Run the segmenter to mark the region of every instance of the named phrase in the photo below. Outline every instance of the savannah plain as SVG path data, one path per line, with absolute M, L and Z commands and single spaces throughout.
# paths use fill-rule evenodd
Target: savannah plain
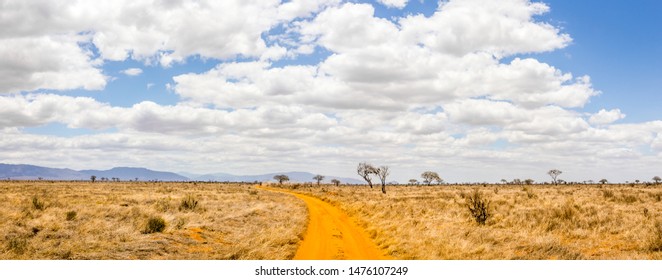
M 381 194 L 379 187 L 305 184 L 274 184 L 264 187 L 252 184 L 149 182 L 82 182 L 8 181 L 0 183 L 0 259 L 293 259 L 300 255 L 300 247 L 312 238 L 308 230 L 314 220 L 308 205 L 313 201 L 330 207 L 365 235 L 369 243 L 373 243 L 380 256 L 373 258 L 403 259 L 662 259 L 662 188 L 655 185 L 479 185 L 387 186 L 387 194 Z M 470 199 L 477 197 L 485 203 L 486 218 L 481 225 L 469 210 Z M 333 255 L 330 257 L 354 259 L 347 255 Z M 341 230 L 333 234 L 340 239 L 345 233 Z

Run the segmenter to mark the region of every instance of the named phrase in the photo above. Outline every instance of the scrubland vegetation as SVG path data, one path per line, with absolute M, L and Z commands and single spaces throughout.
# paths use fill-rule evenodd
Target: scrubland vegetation
M 389 255 L 396 259 L 662 259 L 662 188 L 640 185 L 633 186 L 627 185 L 536 185 L 522 186 L 508 185 L 464 186 L 390 186 L 386 195 L 364 186 L 322 186 L 289 185 L 295 191 L 311 195 L 332 203 L 356 218 L 381 248 Z
M 251 185 L 219 184 L 121 182 L 0 182 L 0 259 L 261 259 L 289 259 L 294 255 L 306 227 L 307 213 L 304 203 L 294 197 L 255 189 Z
M 288 183 L 279 187 L 320 198 L 338 207 L 356 219 L 385 254 L 395 259 L 662 259 L 662 188 L 656 185 L 484 185 L 474 186 L 432 185 L 390 186 L 387 194 L 365 186 L 344 186 Z M 294 196 L 258 189 L 252 185 L 204 183 L 86 182 L 1 182 L 0 190 L 0 259 L 291 259 L 304 235 L 308 218 L 305 204 Z

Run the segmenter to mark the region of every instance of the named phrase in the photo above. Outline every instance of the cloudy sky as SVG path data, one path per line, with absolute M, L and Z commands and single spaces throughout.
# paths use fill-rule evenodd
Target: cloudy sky
M 0 0 L 0 162 L 32 164 L 78 169 L 138 166 L 159 170 L 201 173 L 224 172 L 238 174 L 296 171 L 355 177 L 356 164 L 363 161 L 392 167 L 392 179 L 404 182 L 427 170 L 437 171 L 448 182 L 511 180 L 517 178 L 548 181 L 547 170 L 562 169 L 560 178 L 571 181 L 607 179 L 611 181 L 647 180 L 662 173 L 662 39 L 659 1 L 597 1 L 455 0 L 447 1 L 409 0 L 344 1 L 336 0 L 268 0 L 180 1 L 176 0 L 50 1 Z

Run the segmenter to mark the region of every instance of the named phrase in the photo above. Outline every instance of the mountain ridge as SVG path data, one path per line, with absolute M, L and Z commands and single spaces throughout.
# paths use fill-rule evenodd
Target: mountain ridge
M 157 171 L 141 167 L 116 167 L 106 170 L 96 170 L 92 169 L 80 170 L 75 170 L 67 168 L 55 168 L 24 164 L 8 164 L 0 163 L 0 180 L 14 179 L 15 180 L 91 180 L 91 176 L 96 176 L 96 180 L 117 178 L 122 181 L 132 180 L 145 181 L 206 181 L 229 182 L 274 182 L 273 176 L 283 174 L 288 176 L 291 182 L 314 182 L 313 177 L 317 174 L 299 171 L 281 172 L 252 175 L 236 175 L 220 172 L 205 174 L 197 174 L 185 172 L 181 172 L 177 173 L 173 172 Z M 323 182 L 328 183 L 334 178 L 345 184 L 362 184 L 363 182 L 357 179 L 335 176 L 325 176 Z

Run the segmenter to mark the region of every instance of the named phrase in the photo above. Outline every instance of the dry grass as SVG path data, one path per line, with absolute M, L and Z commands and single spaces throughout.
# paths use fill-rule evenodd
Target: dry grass
M 321 187 L 297 186 L 295 191 L 312 195 L 335 204 L 357 218 L 381 248 L 396 259 L 662 259 L 662 189 L 656 187 L 634 186 L 588 186 L 584 185 L 550 186 L 534 185 L 525 187 L 494 185 L 479 188 L 483 196 L 490 201 L 490 216 L 481 227 L 467 208 L 467 199 L 471 196 L 475 186 L 390 186 L 386 195 L 364 186 L 326 186 Z
M 45 182 L 0 182 L 0 259 L 240 259 L 290 259 L 295 253 L 306 227 L 307 217 L 305 204 L 292 196 L 258 190 L 248 185 L 128 182 L 124 183 Z M 159 217 L 166 226 L 161 228 Z

